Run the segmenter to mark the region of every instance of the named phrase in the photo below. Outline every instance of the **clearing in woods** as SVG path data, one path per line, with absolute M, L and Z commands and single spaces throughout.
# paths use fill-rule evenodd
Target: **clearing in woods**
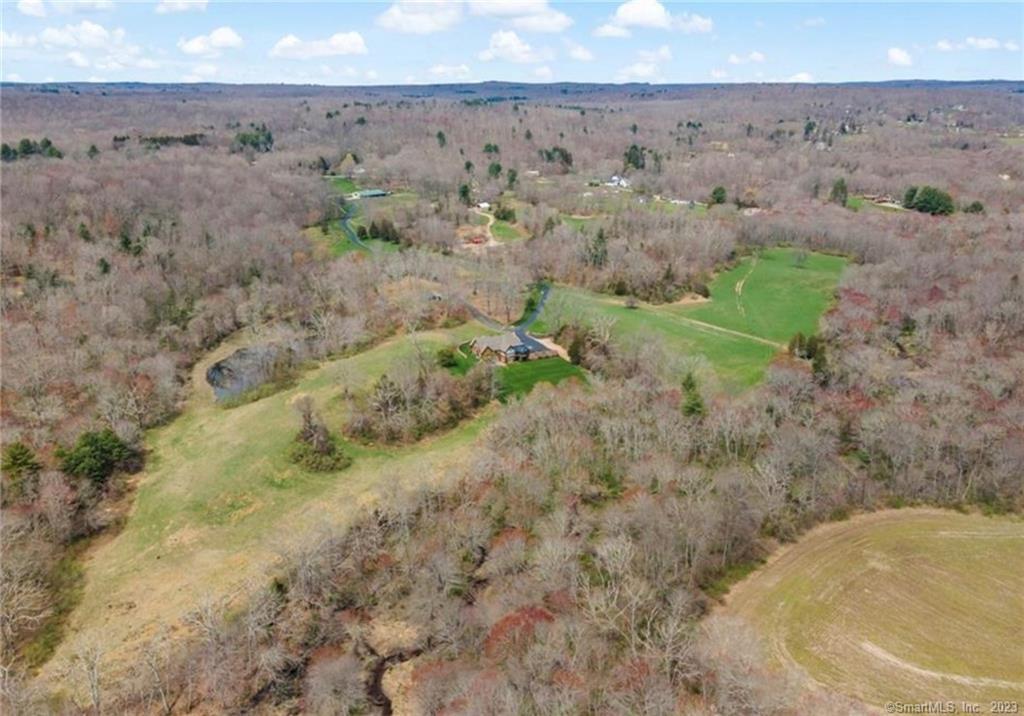
M 746 258 L 733 268 L 718 275 L 710 286 L 710 300 L 696 303 L 646 304 L 630 309 L 622 298 L 564 286 L 556 286 L 533 332 L 542 333 L 563 320 L 613 319 L 612 335 L 618 339 L 638 341 L 659 340 L 676 356 L 702 356 L 710 367 L 705 378 L 717 379 L 721 388 L 736 393 L 759 382 L 770 362 L 796 332 L 816 333 L 820 317 L 831 304 L 835 287 L 847 261 L 844 257 L 811 253 L 803 255 L 788 247 L 764 250 L 755 258 Z
M 343 523 L 381 493 L 455 475 L 468 458 L 472 444 L 494 413 L 494 407 L 448 432 L 402 447 L 358 445 L 342 441 L 355 462 L 343 472 L 322 474 L 304 472 L 287 459 L 287 450 L 300 425 L 291 401 L 300 393 L 312 396 L 331 430 L 338 432 L 347 414 L 343 391 L 367 389 L 384 371 L 413 358 L 417 348 L 409 336 L 398 336 L 356 355 L 326 362 L 302 375 L 294 387 L 228 410 L 215 404 L 204 378 L 206 368 L 244 344 L 241 336 L 226 342 L 194 367 L 191 398 L 179 418 L 147 434 L 148 466 L 140 476 L 132 510 L 122 531 L 95 548 L 85 560 L 86 583 L 82 600 L 71 616 L 66 638 L 43 672 L 52 676 L 82 640 L 99 640 L 112 666 L 121 665 L 138 641 L 174 624 L 207 596 L 222 598 L 253 578 L 263 585 L 279 557 L 317 531 Z M 461 343 L 485 330 L 477 323 L 469 323 L 453 329 L 418 333 L 419 348 L 430 356 L 443 346 Z
M 1024 626 L 1024 521 L 1015 517 L 991 517 L 931 509 L 903 509 L 878 512 L 820 526 L 794 544 L 783 548 L 762 567 L 730 590 L 724 611 L 748 620 L 760 634 L 770 655 L 779 662 L 796 667 L 821 685 L 874 705 L 890 702 L 965 701 L 979 703 L 986 714 L 992 700 L 1024 701 L 1024 650 L 1020 647 Z

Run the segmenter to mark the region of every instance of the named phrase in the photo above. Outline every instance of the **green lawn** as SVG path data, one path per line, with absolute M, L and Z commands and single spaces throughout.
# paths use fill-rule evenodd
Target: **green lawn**
M 500 220 L 496 220 L 491 227 L 491 231 L 495 238 L 502 241 L 512 241 L 524 238 L 522 231 L 516 226 L 506 221 Z
M 604 217 L 600 216 L 595 216 L 587 217 L 579 216 L 563 215 L 560 217 L 562 222 L 580 232 L 588 232 L 591 227 L 597 227 Z
M 636 309 L 627 308 L 623 299 L 559 285 L 552 292 L 539 321 L 532 328 L 534 333 L 543 334 L 563 321 L 581 318 L 588 323 L 602 316 L 614 319 L 613 336 L 620 342 L 661 342 L 672 356 L 703 356 L 722 388 L 733 393 L 757 384 L 780 347 L 739 335 L 715 330 L 714 326 L 784 345 L 797 330 L 809 334 L 815 332 L 820 315 L 830 304 L 835 286 L 846 259 L 811 253 L 802 267 L 794 265 L 792 249 L 771 249 L 756 259 L 746 258 L 734 268 L 719 275 L 711 285 L 711 301 L 700 304 L 639 305 Z M 737 296 L 736 285 L 742 281 L 742 291 Z M 690 322 L 708 323 L 711 327 Z
M 333 188 L 337 191 L 344 194 L 350 194 L 355 192 L 359 189 L 354 180 L 344 177 L 337 177 L 329 180 Z
M 847 200 L 846 207 L 854 211 L 859 211 L 863 209 L 890 212 L 900 212 L 905 209 L 893 206 L 885 206 L 868 200 L 861 196 L 850 196 Z
M 502 367 L 498 371 L 498 379 L 501 385 L 501 393 L 502 399 L 512 396 L 520 396 L 529 393 L 537 383 L 544 382 L 555 384 L 573 376 L 585 381 L 585 375 L 582 369 L 560 358 L 551 357 L 530 361 L 512 363 Z
M 307 236 L 313 241 L 325 247 L 332 257 L 337 257 L 352 252 L 364 251 L 362 248 L 349 239 L 348 235 L 341 229 L 336 221 L 329 225 L 326 235 L 319 226 L 311 227 L 306 230 Z M 396 244 L 376 239 L 368 239 L 363 242 L 374 252 L 397 252 L 400 247 Z M 351 223 L 358 226 L 358 217 Z
M 475 365 L 480 361 L 470 348 L 470 344 L 468 341 L 459 345 L 456 349 L 456 365 L 449 368 L 450 372 L 456 375 L 465 375 Z

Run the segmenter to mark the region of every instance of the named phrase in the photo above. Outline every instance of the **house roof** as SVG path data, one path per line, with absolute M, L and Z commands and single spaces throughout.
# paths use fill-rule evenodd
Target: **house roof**
M 484 336 L 473 339 L 472 345 L 480 350 L 489 349 L 504 352 L 515 346 L 522 344 L 523 342 L 514 332 L 507 332 L 496 336 Z

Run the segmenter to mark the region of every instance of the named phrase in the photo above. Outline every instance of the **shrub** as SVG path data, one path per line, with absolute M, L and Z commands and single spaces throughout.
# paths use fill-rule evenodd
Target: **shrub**
M 499 205 L 494 211 L 495 219 L 511 223 L 515 223 L 516 219 L 516 213 L 514 208 L 502 205 Z
M 316 472 L 325 472 L 341 470 L 350 465 L 352 461 L 350 457 L 340 449 L 335 437 L 330 434 L 322 419 L 316 411 L 312 399 L 304 395 L 295 402 L 295 407 L 302 420 L 302 425 L 289 451 L 289 460 L 308 470 Z
M 109 428 L 99 431 L 82 433 L 72 448 L 61 448 L 56 452 L 61 461 L 61 470 L 70 475 L 88 479 L 97 484 L 102 484 L 119 468 L 132 458 L 134 451 Z
M 726 189 L 722 186 L 716 186 L 712 191 L 710 197 L 710 203 L 714 205 L 719 204 L 725 204 L 727 197 Z
M 955 209 L 951 196 L 946 192 L 931 186 L 924 186 L 919 188 L 913 187 L 907 190 L 904 200 L 904 204 L 906 208 L 933 215 L 948 215 L 953 213 Z
M 984 208 L 983 204 L 979 201 L 976 200 L 963 208 L 964 213 L 977 214 L 984 213 Z
M 438 365 L 445 368 L 450 368 L 455 367 L 458 363 L 456 349 L 451 346 L 447 346 L 438 350 L 436 357 Z
M 313 472 L 325 472 L 340 471 L 352 464 L 352 458 L 339 447 L 336 437 L 328 436 L 330 449 L 323 451 L 297 437 L 290 448 L 288 456 L 291 461 L 306 470 Z

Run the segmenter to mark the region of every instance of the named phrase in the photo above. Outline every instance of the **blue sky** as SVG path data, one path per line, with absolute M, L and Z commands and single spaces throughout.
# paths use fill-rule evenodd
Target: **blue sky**
M 562 81 L 730 82 L 735 81 L 847 81 L 905 79 L 1024 79 L 1024 3 L 676 3 L 645 0 L 600 3 L 539 0 L 349 3 L 313 2 L 232 2 L 213 0 L 86 1 L 2 0 L 2 79 L 9 81 L 190 81 L 300 83 L 343 85 L 502 80 L 541 82 Z

